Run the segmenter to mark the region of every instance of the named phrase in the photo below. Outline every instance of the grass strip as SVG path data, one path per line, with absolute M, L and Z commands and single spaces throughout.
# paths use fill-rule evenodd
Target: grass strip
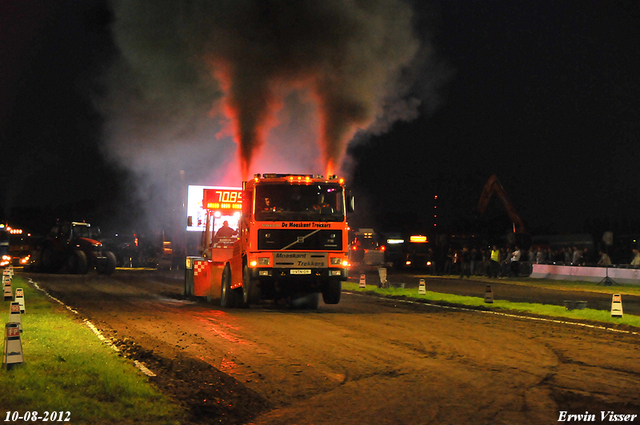
M 75 319 L 61 306 L 53 302 L 44 294 L 28 285 L 20 276 L 13 278 L 13 288 L 24 288 L 26 313 L 21 316 L 23 331 L 21 338 L 25 362 L 7 370 L 5 366 L 0 373 L 0 421 L 5 420 L 7 412 L 18 412 L 22 416 L 28 411 L 37 411 L 41 417 L 45 412 L 70 412 L 70 423 L 93 424 L 180 424 L 182 416 L 182 410 L 148 382 L 148 378 L 105 344 L 101 343 L 92 331 Z M 2 301 L 4 323 L 8 322 L 10 301 Z
M 586 308 L 582 310 L 568 310 L 563 306 L 543 304 L 514 302 L 494 299 L 493 303 L 485 303 L 484 298 L 458 295 L 427 291 L 425 295 L 418 294 L 418 288 L 379 288 L 370 284 L 365 288 L 359 288 L 359 283 L 343 282 L 343 290 L 366 292 L 371 292 L 385 296 L 402 296 L 413 299 L 425 300 L 472 307 L 481 307 L 492 310 L 509 310 L 530 313 L 538 315 L 579 320 L 585 320 L 604 323 L 640 327 L 640 316 L 624 314 L 622 318 L 613 318 L 608 311 L 599 310 Z
M 556 290 L 590 292 L 611 294 L 616 294 L 640 296 L 640 285 L 636 285 L 627 283 L 620 283 L 610 286 L 601 285 L 595 282 L 580 281 L 572 280 L 538 279 L 525 277 L 523 278 L 512 278 L 500 280 L 491 279 L 479 276 L 472 276 L 470 280 L 476 280 L 490 283 L 494 282 L 531 287 Z M 415 275 L 414 279 L 416 283 L 421 278 L 433 278 L 433 275 Z M 438 276 L 437 279 L 443 279 L 458 280 L 459 276 Z

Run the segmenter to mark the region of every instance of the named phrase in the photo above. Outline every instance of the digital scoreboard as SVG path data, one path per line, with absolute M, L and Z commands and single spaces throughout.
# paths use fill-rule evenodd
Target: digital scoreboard
M 232 225 L 237 224 L 237 214 L 241 213 L 241 209 L 242 191 L 241 187 L 215 186 L 187 185 L 187 202 L 186 207 L 187 217 L 187 225 L 186 230 L 192 232 L 202 232 L 205 226 L 207 209 L 219 211 L 221 216 Z M 216 220 L 216 227 L 220 223 L 221 226 L 223 220 Z M 205 201 L 205 191 L 211 191 Z M 219 204 L 220 209 L 214 204 Z M 211 204 L 208 209 L 207 203 Z
M 215 188 L 204 189 L 203 200 L 203 205 L 205 209 L 219 211 L 223 215 L 229 215 L 242 210 L 242 191 L 240 190 L 225 188 Z

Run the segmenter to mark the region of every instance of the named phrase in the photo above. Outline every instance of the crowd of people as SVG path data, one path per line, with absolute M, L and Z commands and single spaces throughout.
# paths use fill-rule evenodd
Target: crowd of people
M 605 267 L 613 265 L 610 257 L 605 250 L 594 251 L 587 248 L 580 248 L 576 247 L 555 249 L 539 247 L 533 247 L 527 250 L 521 250 L 517 245 L 512 249 L 495 245 L 490 249 L 480 249 L 464 247 L 460 250 L 449 249 L 446 254 L 436 259 L 436 255 L 432 255 L 432 273 L 442 275 L 454 275 L 459 274 L 461 278 L 468 277 L 472 275 L 485 275 L 489 277 L 512 277 L 531 274 L 532 264 L 549 264 L 573 266 L 594 266 Z M 631 262 L 623 265 L 634 268 L 640 268 L 640 253 L 639 249 L 633 249 L 633 258 Z

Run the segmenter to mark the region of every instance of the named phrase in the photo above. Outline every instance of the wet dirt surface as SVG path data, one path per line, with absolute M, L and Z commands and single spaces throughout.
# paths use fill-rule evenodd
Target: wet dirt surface
M 187 424 L 239 423 L 268 424 L 462 424 L 555 424 L 564 410 L 569 414 L 593 413 L 598 424 L 602 412 L 640 414 L 640 337 L 637 333 L 621 332 L 490 314 L 466 309 L 454 309 L 346 293 L 339 305 L 321 305 L 317 311 L 293 310 L 271 304 L 242 309 L 223 310 L 201 300 L 182 299 L 182 273 L 119 270 L 112 277 L 23 274 L 88 318 L 131 358 L 139 360 L 158 375 L 149 380 L 185 407 Z M 481 294 L 477 294 L 477 281 L 428 282 L 428 289 L 435 290 L 435 285 L 447 285 L 482 296 L 486 283 L 480 282 Z M 524 287 L 531 292 L 526 302 L 565 299 L 565 294 L 538 294 L 535 289 Z M 500 284 L 494 290 L 496 296 L 512 285 Z

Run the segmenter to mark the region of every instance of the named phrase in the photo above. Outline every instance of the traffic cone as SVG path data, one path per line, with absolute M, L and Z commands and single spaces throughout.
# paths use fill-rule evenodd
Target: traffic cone
M 426 286 L 425 279 L 420 279 L 419 284 L 419 295 L 426 295 Z
M 20 336 L 20 331 L 17 323 L 7 323 L 5 326 L 5 338 L 3 362 L 8 370 L 16 365 L 24 362 L 22 347 Z
M 15 301 L 19 303 L 20 307 L 20 311 L 22 315 L 26 313 L 25 307 L 25 303 L 23 289 L 18 287 L 15 291 Z
M 12 302 L 10 306 L 10 312 L 9 323 L 18 323 L 20 332 L 24 331 L 23 330 L 21 320 L 20 306 L 18 302 Z
M 622 306 L 621 295 L 619 294 L 614 294 L 612 298 L 611 315 L 611 317 L 623 317 L 623 310 Z
M 366 288 L 366 276 L 365 274 L 362 274 L 360 275 L 359 288 Z
M 491 285 L 487 285 L 486 288 L 484 302 L 487 303 L 493 303 L 493 294 L 492 290 Z

